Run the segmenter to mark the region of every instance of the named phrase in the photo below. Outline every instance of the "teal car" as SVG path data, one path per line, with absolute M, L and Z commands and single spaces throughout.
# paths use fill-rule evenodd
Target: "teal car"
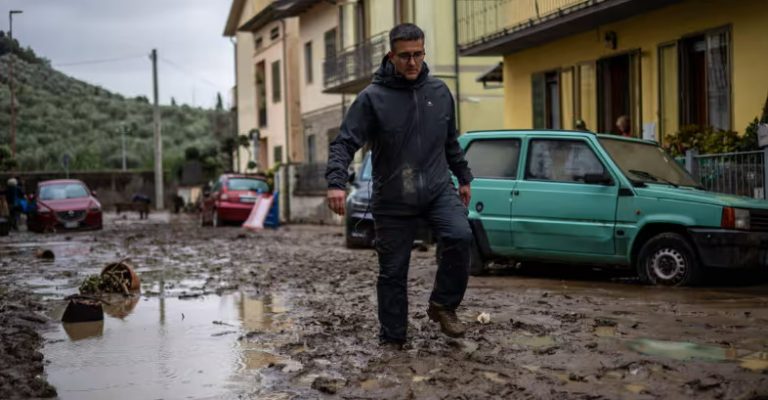
M 474 176 L 469 216 L 475 239 L 471 260 L 471 274 L 482 274 L 491 260 L 621 266 L 634 268 L 643 280 L 653 284 L 674 286 L 696 284 L 705 268 L 768 268 L 768 201 L 705 191 L 679 164 L 654 142 L 583 132 L 557 131 L 484 131 L 467 133 L 459 139 Z

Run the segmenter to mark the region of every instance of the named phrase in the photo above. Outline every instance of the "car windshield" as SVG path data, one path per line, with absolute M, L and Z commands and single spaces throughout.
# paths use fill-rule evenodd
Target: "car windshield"
M 230 178 L 227 182 L 227 189 L 235 191 L 247 191 L 245 190 L 255 191 L 261 193 L 265 193 L 269 191 L 269 186 L 265 181 L 257 179 L 247 178 Z
M 673 158 L 660 147 L 653 144 L 606 138 L 599 138 L 600 142 L 625 175 L 632 180 L 647 183 L 669 184 L 675 186 L 691 186 L 696 187 L 700 186 Z
M 61 184 L 54 184 L 42 186 L 40 189 L 40 194 L 39 198 L 42 200 L 55 200 L 79 198 L 89 197 L 88 191 L 81 183 L 63 183 Z

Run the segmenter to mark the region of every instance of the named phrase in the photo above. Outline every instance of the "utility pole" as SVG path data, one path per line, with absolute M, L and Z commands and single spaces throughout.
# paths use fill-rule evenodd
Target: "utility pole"
M 10 100 L 10 115 L 11 119 L 10 124 L 11 149 L 12 153 L 12 159 L 16 159 L 16 107 L 14 82 L 13 71 L 13 44 L 12 23 L 14 14 L 21 14 L 22 10 L 9 10 L 9 37 L 11 50 L 9 54 L 9 78 Z
M 126 157 L 125 136 L 127 130 L 127 126 L 123 126 L 121 130 L 122 153 L 122 171 L 126 171 L 127 170 Z
M 159 105 L 157 67 L 157 50 L 153 49 L 151 54 L 153 77 L 154 111 L 154 152 L 155 160 L 154 164 L 155 180 L 155 194 L 156 210 L 164 210 L 164 195 L 163 180 L 162 155 L 161 119 Z

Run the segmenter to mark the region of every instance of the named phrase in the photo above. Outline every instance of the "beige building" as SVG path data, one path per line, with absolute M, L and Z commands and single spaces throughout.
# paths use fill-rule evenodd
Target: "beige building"
M 298 49 L 299 37 L 299 21 L 286 11 L 275 7 L 280 2 L 263 0 L 233 0 L 223 35 L 236 38 L 236 87 L 237 121 L 239 133 L 249 135 L 253 142 L 252 148 L 239 150 L 239 171 L 264 171 L 282 163 L 302 162 L 304 157 L 300 110 L 299 83 L 296 78 L 299 73 Z M 256 168 L 249 168 L 250 162 L 256 162 Z
M 479 77 L 499 64 L 501 57 L 459 57 L 456 50 L 457 38 L 456 2 L 447 0 L 341 0 L 337 2 L 339 9 L 339 35 L 343 49 L 333 57 L 325 60 L 325 92 L 343 94 L 347 96 L 356 94 L 368 84 L 383 58 L 389 50 L 388 31 L 399 23 L 409 22 L 416 24 L 425 31 L 426 60 L 432 75 L 444 81 L 458 101 L 457 114 L 458 128 L 463 133 L 471 130 L 496 129 L 503 125 L 503 89 L 498 85 L 485 85 L 478 81 Z

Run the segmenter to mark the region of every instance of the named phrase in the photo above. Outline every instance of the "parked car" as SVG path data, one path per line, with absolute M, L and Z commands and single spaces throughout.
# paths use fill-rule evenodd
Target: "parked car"
M 238 174 L 225 174 L 220 176 L 211 189 L 203 191 L 200 220 L 202 226 L 211 225 L 215 227 L 221 226 L 226 223 L 242 223 L 246 221 L 258 197 L 270 191 L 266 178 L 261 176 Z
M 347 197 L 345 211 L 345 242 L 347 248 L 366 248 L 373 247 L 375 238 L 374 221 L 371 207 L 372 183 L 373 185 L 371 152 L 369 150 L 363 158 L 363 162 L 359 170 L 350 174 L 351 190 Z M 426 221 L 422 221 L 419 226 L 415 242 L 424 244 L 433 242 L 431 232 Z
M 28 230 L 38 232 L 69 230 L 102 229 L 102 207 L 95 194 L 82 181 L 73 179 L 63 179 L 38 182 L 36 190 L 32 197 L 32 206 L 27 219 Z
M 488 261 L 496 259 L 577 264 L 600 264 L 633 267 L 644 281 L 661 285 L 687 285 L 697 282 L 705 268 L 733 268 L 768 267 L 768 201 L 759 200 L 705 191 L 679 164 L 654 142 L 581 132 L 549 131 L 488 131 L 467 133 L 460 141 L 474 175 L 469 216 L 475 239 L 471 260 L 471 272 L 476 275 L 484 273 Z

